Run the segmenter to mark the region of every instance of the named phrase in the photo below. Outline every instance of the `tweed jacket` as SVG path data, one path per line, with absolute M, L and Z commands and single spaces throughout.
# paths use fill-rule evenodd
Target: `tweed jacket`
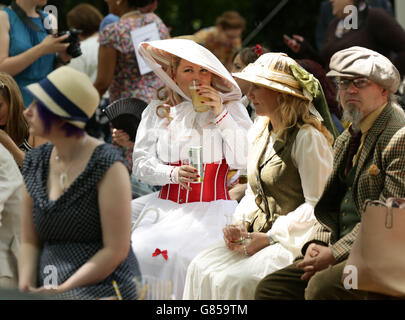
M 405 114 L 401 108 L 392 104 L 388 104 L 375 121 L 365 137 L 363 146 L 358 158 L 354 181 L 351 190 L 357 213 L 361 217 L 364 204 L 367 199 L 385 201 L 390 197 L 405 197 Z M 341 202 L 346 190 L 339 177 L 344 169 L 348 152 L 349 142 L 351 136 L 347 128 L 337 139 L 334 146 L 334 165 L 323 194 L 315 209 L 315 215 L 318 221 L 318 225 L 313 239 L 305 244 L 301 252 L 305 255 L 306 247 L 312 242 L 320 242 L 331 247 L 334 257 L 338 263 L 348 258 L 353 242 L 356 238 L 361 221 L 343 238 L 339 239 L 339 211 Z

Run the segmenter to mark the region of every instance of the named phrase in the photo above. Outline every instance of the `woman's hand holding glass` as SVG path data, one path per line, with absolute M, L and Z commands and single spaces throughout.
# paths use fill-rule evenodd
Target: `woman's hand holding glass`
M 233 251 L 235 246 L 239 246 L 243 243 L 244 239 L 248 237 L 248 234 L 245 223 L 242 221 L 240 221 L 235 224 L 229 224 L 224 228 L 223 229 L 224 239 L 226 246 Z
M 223 112 L 224 108 L 223 103 L 222 105 L 222 100 L 219 94 L 215 89 L 208 85 L 201 85 L 203 84 L 199 85 L 198 93 L 199 95 L 204 97 L 209 98 L 210 101 L 203 101 L 202 103 L 210 107 L 210 108 L 216 117 L 220 115 Z
M 181 187 L 186 189 L 187 190 L 191 190 L 192 188 L 187 184 L 198 182 L 199 175 L 197 169 L 189 165 L 183 165 L 181 166 L 176 168 L 175 172 L 176 182 L 180 184 Z
M 269 245 L 269 241 L 268 237 L 266 233 L 258 232 L 249 233 L 249 234 L 243 245 L 235 246 L 232 250 L 236 251 L 242 255 L 251 256 Z
M 269 241 L 268 237 L 266 233 L 256 232 L 251 233 L 247 232 L 246 225 L 241 221 L 235 225 L 230 225 L 226 226 L 223 230 L 224 236 L 224 240 L 227 247 L 231 250 L 237 252 L 242 255 L 249 256 L 253 255 L 262 249 L 269 245 Z

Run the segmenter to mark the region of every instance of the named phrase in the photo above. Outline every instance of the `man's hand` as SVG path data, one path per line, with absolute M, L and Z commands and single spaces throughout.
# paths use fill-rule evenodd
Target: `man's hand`
M 297 265 L 298 268 L 303 269 L 305 273 L 301 277 L 302 280 L 308 280 L 317 272 L 327 268 L 330 265 L 335 265 L 336 261 L 333 255 L 332 250 L 328 247 L 313 243 L 308 246 L 306 251 L 304 259 L 299 263 Z

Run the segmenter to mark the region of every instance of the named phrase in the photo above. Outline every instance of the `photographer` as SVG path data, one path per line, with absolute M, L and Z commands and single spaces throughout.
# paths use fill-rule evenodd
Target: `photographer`
M 65 52 L 70 43 L 61 43 L 69 37 L 69 35 L 64 35 L 59 37 L 55 37 L 49 34 L 51 30 L 46 30 L 44 22 L 47 16 L 45 12 L 37 8 L 47 5 L 47 0 L 15 0 L 7 7 L 0 11 L 0 70 L 13 76 L 21 89 L 29 84 L 37 82 L 47 76 L 54 68 L 55 57 L 57 52 L 63 61 L 68 61 L 71 57 Z M 21 90 L 26 108 L 32 101 L 32 99 L 25 90 Z

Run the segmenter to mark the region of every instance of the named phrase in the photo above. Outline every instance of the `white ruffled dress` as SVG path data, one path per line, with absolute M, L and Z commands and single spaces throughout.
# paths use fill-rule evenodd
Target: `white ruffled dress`
M 136 177 L 149 184 L 164 186 L 161 192 L 150 195 L 140 215 L 141 220 L 131 234 L 132 247 L 139 262 L 142 275 L 172 281 L 174 298 L 182 299 L 187 268 L 192 259 L 201 251 L 221 239 L 226 216 L 233 213 L 237 205 L 236 201 L 230 200 L 226 187 L 226 176 L 229 168 L 242 169 L 246 167 L 247 155 L 247 132 L 251 125 L 251 121 L 245 108 L 240 102 L 236 101 L 225 104 L 223 113 L 215 118 L 212 112 L 196 113 L 190 101 L 185 101 L 171 108 L 170 114 L 173 119 L 170 123 L 156 115 L 156 108 L 162 102 L 154 100 L 145 110 L 137 133 L 133 156 L 133 172 Z M 205 171 L 203 183 L 190 184 L 194 191 L 181 190 L 178 184 L 172 183 L 171 177 L 176 166 L 188 163 L 188 152 L 191 146 L 202 146 Z

